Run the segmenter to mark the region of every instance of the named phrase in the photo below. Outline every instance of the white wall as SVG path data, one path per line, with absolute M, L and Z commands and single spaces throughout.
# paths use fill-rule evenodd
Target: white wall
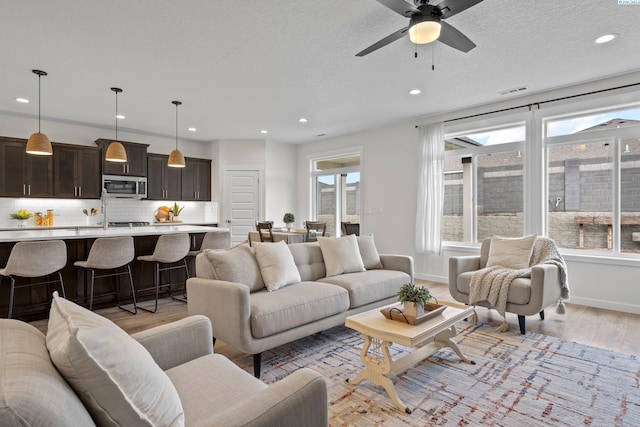
M 422 124 L 510 107 L 527 103 L 599 90 L 640 81 L 640 72 L 601 81 L 593 82 L 540 95 L 506 101 L 500 103 L 442 115 L 438 117 L 420 119 L 415 122 L 383 128 L 337 138 L 330 138 L 310 144 L 301 144 L 298 148 L 298 212 L 310 212 L 310 199 L 309 157 L 323 153 L 361 145 L 363 149 L 362 168 L 362 233 L 373 233 L 379 250 L 384 253 L 399 253 L 413 255 L 415 262 L 416 277 L 448 282 L 448 259 L 452 256 L 479 254 L 478 247 L 446 247 L 440 256 L 416 255 L 414 242 L 418 157 L 416 124 Z M 568 267 L 572 303 L 617 310 L 640 314 L 640 293 L 636 288 L 640 271 L 640 259 L 636 257 L 616 258 L 592 257 L 567 253 L 565 257 Z M 620 103 L 639 101 L 640 97 L 636 90 L 621 90 Z
M 297 227 L 301 227 L 302 223 L 307 217 L 302 212 L 298 212 L 296 202 L 296 163 L 297 159 L 296 154 L 296 146 L 291 144 L 273 141 L 266 141 L 265 196 L 265 218 L 274 221 L 274 226 L 284 226 L 283 217 L 285 212 L 293 212 L 296 218 L 295 223 Z

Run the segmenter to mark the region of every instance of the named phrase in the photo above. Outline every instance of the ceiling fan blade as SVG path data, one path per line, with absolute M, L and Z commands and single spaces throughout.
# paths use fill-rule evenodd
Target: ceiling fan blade
M 436 10 L 438 10 L 441 14 L 441 19 L 446 19 L 459 13 L 479 3 L 484 0 L 444 0 L 435 6 Z
M 443 21 L 440 21 L 442 26 L 440 36 L 437 40 L 451 47 L 464 52 L 468 52 L 477 46 L 471 40 L 458 30 L 449 24 Z
M 361 57 L 362 57 L 391 43 L 403 37 L 408 34 L 408 27 L 405 27 L 384 38 L 377 42 L 360 52 L 355 55 Z
M 401 15 L 406 17 L 410 17 L 412 13 L 419 13 L 420 11 L 414 6 L 409 4 L 402 0 L 377 0 L 378 2 Z

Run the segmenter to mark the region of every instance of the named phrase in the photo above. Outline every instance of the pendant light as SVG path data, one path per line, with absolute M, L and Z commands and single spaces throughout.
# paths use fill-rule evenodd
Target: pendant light
M 38 75 L 39 86 L 38 117 L 38 132 L 31 135 L 27 141 L 26 152 L 30 154 L 41 155 L 51 155 L 53 154 L 51 142 L 47 136 L 40 132 L 40 123 L 41 119 L 40 115 L 41 105 L 40 81 L 42 76 L 46 76 L 48 74 L 44 71 L 38 70 L 31 70 L 34 74 Z
M 117 141 L 118 137 L 118 104 L 117 99 L 118 93 L 124 92 L 121 88 L 112 87 L 111 90 L 115 92 L 116 98 L 116 113 L 115 140 L 110 143 L 107 149 L 105 156 L 106 161 L 114 162 L 118 162 L 122 163 L 127 162 L 127 156 L 126 151 L 124 147 L 121 143 Z
M 168 161 L 168 167 L 185 167 L 185 161 L 184 156 L 178 149 L 178 107 L 182 103 L 179 101 L 171 101 L 176 107 L 176 148 L 170 153 Z

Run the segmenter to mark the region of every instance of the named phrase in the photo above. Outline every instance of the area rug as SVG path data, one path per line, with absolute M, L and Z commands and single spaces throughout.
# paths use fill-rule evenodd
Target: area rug
M 475 361 L 476 365 L 462 363 L 451 349 L 446 348 L 395 377 L 393 381 L 400 399 L 414 411 L 410 415 L 397 409 L 384 390 L 365 381 L 355 386 L 344 381 L 355 376 L 362 368 L 359 354 L 363 341 L 358 332 L 339 326 L 263 353 L 262 381 L 273 383 L 302 367 L 309 367 L 324 375 L 328 384 L 330 426 L 473 426 L 480 425 L 503 426 L 640 426 L 640 362 L 639 357 L 612 352 L 529 332 L 524 336 L 515 331 L 495 333 L 495 325 L 462 322 L 458 327 L 459 335 L 455 338 L 464 353 Z M 248 355 L 234 362 L 252 374 L 252 358 Z M 396 355 L 409 350 L 395 344 L 391 348 Z

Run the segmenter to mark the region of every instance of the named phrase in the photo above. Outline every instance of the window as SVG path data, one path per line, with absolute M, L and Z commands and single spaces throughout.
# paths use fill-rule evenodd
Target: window
M 350 154 L 337 157 L 322 158 L 312 161 L 313 190 L 313 218 L 308 219 L 327 223 L 327 234 L 333 236 L 338 236 L 341 230 L 340 222 L 360 223 L 360 197 L 361 193 L 360 172 L 360 154 Z
M 525 126 L 521 124 L 480 131 L 470 131 L 445 135 L 445 145 L 444 180 L 445 190 L 443 224 L 443 240 L 447 241 L 475 243 L 494 235 L 510 237 L 522 236 L 524 228 L 523 217 L 523 143 L 525 135 Z
M 626 109 L 552 119 L 545 124 L 547 149 L 548 213 L 548 235 L 564 248 L 611 253 L 640 253 L 640 125 L 640 108 Z

